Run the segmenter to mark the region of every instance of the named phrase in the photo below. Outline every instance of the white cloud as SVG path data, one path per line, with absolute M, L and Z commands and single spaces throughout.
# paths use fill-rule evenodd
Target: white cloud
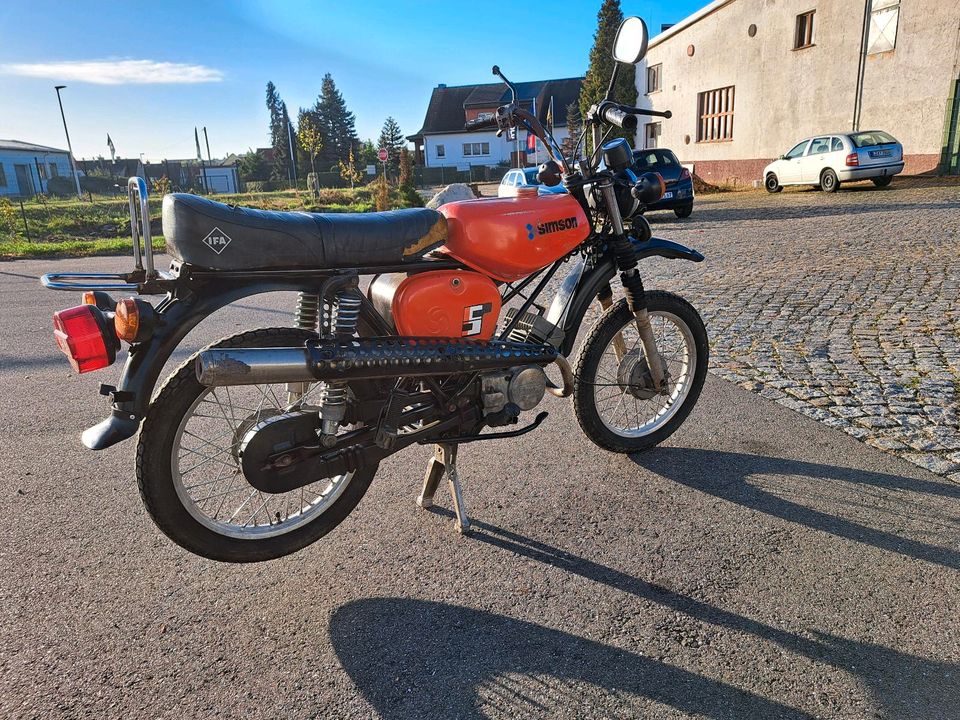
M 106 85 L 137 84 L 189 84 L 219 82 L 223 79 L 223 73 L 219 70 L 201 65 L 143 60 L 123 59 L 118 60 L 63 61 L 53 62 L 5 64 L 0 66 L 0 73 L 21 76 L 43 78 L 58 81 L 75 81 Z

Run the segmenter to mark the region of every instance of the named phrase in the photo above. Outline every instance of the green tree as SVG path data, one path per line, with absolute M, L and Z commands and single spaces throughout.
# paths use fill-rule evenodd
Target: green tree
M 355 186 L 363 177 L 363 173 L 358 169 L 354 160 L 352 147 L 349 152 L 348 162 L 340 161 L 338 166 L 340 175 L 343 180 L 349 182 L 352 190 Z
M 589 107 L 605 97 L 615 62 L 611 56 L 615 37 L 623 16 L 619 0 L 603 0 L 597 18 L 597 27 L 594 37 L 594 43 L 589 56 L 589 66 L 582 87 L 579 99 L 579 108 L 581 117 L 586 117 Z M 635 66 L 620 64 L 619 75 L 613 90 L 612 99 L 619 103 L 632 106 L 636 104 Z M 633 133 L 615 128 L 616 132 L 611 133 L 610 137 L 626 137 L 633 146 L 635 138 Z M 589 132 L 585 142 L 590 143 Z
M 368 139 L 361 144 L 359 148 L 359 163 L 361 166 L 376 165 L 378 161 L 377 153 L 377 149 L 372 140 Z
M 300 146 L 309 158 L 312 172 L 316 174 L 315 159 L 323 149 L 325 144 L 325 140 L 320 126 L 314 114 L 301 110 L 297 134 L 298 141 Z
M 405 144 L 405 139 L 401 130 L 395 119 L 392 116 L 387 118 L 384 124 L 379 138 L 378 145 L 379 149 L 386 149 L 388 153 L 387 167 L 389 171 L 395 173 L 399 170 L 400 152 Z
M 566 115 L 568 136 L 561 142 L 561 150 L 564 156 L 568 158 L 572 158 L 584 130 L 583 123 L 579 108 L 578 101 L 574 101 L 567 106 Z
M 327 72 L 322 80 L 321 92 L 313 109 L 326 140 L 324 149 L 320 155 L 321 162 L 326 167 L 336 166 L 341 161 L 347 161 L 351 150 L 359 144 L 355 128 L 355 115 L 348 111 L 346 104 L 331 75 Z
M 282 100 L 273 82 L 268 82 L 266 89 L 266 103 L 270 116 L 270 138 L 274 159 L 271 174 L 272 179 L 280 181 L 292 181 L 292 168 L 290 150 L 290 139 L 289 134 L 290 122 L 286 104 Z
M 256 151 L 249 149 L 247 153 L 241 156 L 239 160 L 239 172 L 241 180 L 246 181 L 260 181 L 269 179 L 270 172 L 270 168 L 262 152 Z
M 414 187 L 413 166 L 411 154 L 408 148 L 405 146 L 400 149 L 399 170 L 399 195 L 401 203 L 404 207 L 423 207 L 423 199 Z

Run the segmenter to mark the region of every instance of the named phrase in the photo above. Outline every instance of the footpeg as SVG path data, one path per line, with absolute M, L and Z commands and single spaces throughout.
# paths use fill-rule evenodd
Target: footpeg
M 445 473 L 448 480 L 455 515 L 455 522 L 457 530 L 460 534 L 470 533 L 471 525 L 465 509 L 457 468 L 457 444 L 436 444 L 435 449 L 435 454 L 428 462 L 423 488 L 420 495 L 417 499 L 417 504 L 424 509 L 433 507 L 433 500 L 441 479 Z

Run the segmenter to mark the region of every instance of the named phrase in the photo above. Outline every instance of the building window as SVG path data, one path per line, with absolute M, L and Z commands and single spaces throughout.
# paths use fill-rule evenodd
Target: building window
M 794 49 L 801 49 L 809 47 L 813 45 L 813 28 L 815 11 L 810 11 L 796 16 L 796 28 L 794 42 Z
M 59 177 L 58 166 L 54 163 L 49 163 L 49 178 L 55 178 Z
M 661 84 L 662 64 L 658 64 L 647 68 L 647 92 L 648 94 L 660 91 L 661 89 Z
M 872 0 L 871 13 L 867 49 L 868 54 L 873 54 L 891 51 L 895 49 L 899 18 L 900 0 Z
M 482 143 L 463 143 L 463 154 L 465 157 L 470 156 L 480 156 L 489 155 L 490 151 L 488 142 Z
M 436 158 L 445 158 L 445 147 L 442 143 L 435 146 L 436 152 Z
M 645 127 L 645 149 L 651 149 L 659 147 L 659 140 L 661 133 L 661 125 L 660 121 L 655 123 L 648 123 Z
M 0 162 L 0 187 L 7 187 L 7 181 L 4 166 Z
M 697 142 L 716 142 L 733 140 L 735 86 L 730 86 L 724 88 L 698 93 L 698 119 Z
M 38 176 L 41 181 L 46 179 L 47 175 L 46 174 L 46 169 L 44 165 L 40 163 L 37 163 Z

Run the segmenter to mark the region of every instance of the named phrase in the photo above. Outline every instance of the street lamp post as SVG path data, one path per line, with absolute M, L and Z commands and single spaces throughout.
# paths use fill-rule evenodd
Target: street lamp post
M 72 147 L 66 122 L 60 94 L 60 90 L 65 88 L 65 85 L 59 85 L 55 87 L 57 95 L 64 127 L 68 148 L 69 156 L 72 172 L 75 182 L 76 190 L 78 199 L 82 199 L 81 188 L 74 158 L 72 151 Z

